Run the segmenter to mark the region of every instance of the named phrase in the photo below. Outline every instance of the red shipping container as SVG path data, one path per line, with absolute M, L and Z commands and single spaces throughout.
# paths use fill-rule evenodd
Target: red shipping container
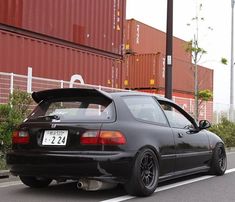
M 172 85 L 173 91 L 180 93 L 187 93 L 194 94 L 195 89 L 194 88 L 194 74 L 195 70 L 194 69 L 194 65 L 190 62 L 178 59 L 179 58 L 173 58 L 172 77 L 173 80 Z M 212 91 L 213 93 L 213 70 L 202 66 L 198 66 L 198 86 L 199 90 L 203 90 L 208 89 Z M 165 86 L 165 63 L 163 62 L 163 65 L 159 67 L 160 74 L 163 77 L 159 77 L 159 88 L 163 89 Z M 160 60 L 161 61 L 165 61 L 165 55 L 163 54 L 159 54 L 161 55 Z
M 78 44 L 95 48 L 121 55 L 123 54 L 123 37 L 125 18 L 126 0 L 0 0 L 0 23 L 28 30 L 72 42 Z
M 0 30 L 0 68 L 0 72 L 13 72 L 13 73 L 26 75 L 28 66 L 33 67 L 33 76 L 35 76 L 53 79 L 65 80 L 69 80 L 73 74 L 81 74 L 85 82 L 85 83 L 113 87 L 120 87 L 121 61 L 117 60 L 90 52 L 82 51 L 81 50 L 44 41 Z
M 126 52 L 140 54 L 159 53 L 157 52 L 164 53 L 165 53 L 166 47 L 166 33 L 163 32 L 145 24 L 133 19 L 129 20 L 127 20 L 126 26 L 126 30 L 125 34 L 126 40 L 125 44 Z M 185 51 L 186 41 L 180 39 L 175 37 L 173 37 L 173 57 L 179 59 L 183 59 L 184 61 L 191 62 L 191 54 Z
M 140 55 L 127 55 L 123 64 L 123 69 L 122 74 L 123 78 L 123 87 L 132 89 L 155 88 L 159 86 L 159 78 L 160 76 L 159 71 L 160 63 L 159 65 L 160 59 L 160 54 L 142 54 Z
M 147 54 L 131 55 L 127 55 L 127 56 L 123 65 L 123 69 L 122 73 L 123 77 L 123 88 L 136 89 L 157 89 L 157 93 L 164 94 L 165 84 L 165 58 L 164 54 L 159 53 L 157 54 Z M 194 93 L 194 67 L 192 63 L 175 58 L 173 60 L 173 71 L 172 75 L 173 81 L 173 91 L 175 94 L 175 96 L 180 96 L 186 94 L 191 98 Z M 213 91 L 213 70 L 204 67 L 198 66 L 198 72 L 199 90 L 208 89 Z
M 206 68 L 202 66 L 198 66 L 198 82 L 199 90 L 203 90 L 207 89 L 213 92 L 213 73 L 214 73 L 212 69 Z

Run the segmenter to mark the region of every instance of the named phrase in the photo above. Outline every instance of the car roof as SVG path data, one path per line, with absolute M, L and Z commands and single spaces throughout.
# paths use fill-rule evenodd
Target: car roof
M 157 94 L 148 93 L 137 91 L 121 91 L 119 92 L 113 92 L 109 93 L 111 96 L 112 98 L 113 96 L 118 97 L 132 95 L 132 96 L 136 95 L 137 96 L 141 95 L 148 96 L 152 96 L 156 97 L 157 100 L 165 101 L 170 102 L 174 103 L 173 102 L 173 101 L 162 96 Z

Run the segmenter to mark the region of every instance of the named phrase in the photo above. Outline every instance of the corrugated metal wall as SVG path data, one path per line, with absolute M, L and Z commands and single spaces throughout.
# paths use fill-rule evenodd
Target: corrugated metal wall
M 137 89 L 156 89 L 160 92 L 164 92 L 165 84 L 165 58 L 164 54 L 157 53 L 159 54 L 144 54 L 128 55 L 125 60 L 123 67 L 123 79 L 122 83 L 124 88 Z M 173 91 L 179 95 L 187 97 L 186 94 L 190 94 L 193 95 L 194 91 L 194 67 L 191 62 L 187 62 L 176 58 L 174 58 L 173 63 Z M 213 91 L 213 70 L 198 66 L 199 90 L 208 89 Z
M 69 47 L 64 46 L 37 39 L 0 30 L 0 70 L 2 72 L 11 72 L 27 75 L 27 67 L 30 66 L 33 68 L 33 75 L 36 76 L 54 79 L 70 80 L 71 75 L 76 74 L 82 75 L 86 83 L 101 85 L 112 87 L 120 87 L 121 79 L 121 62 L 115 59 L 92 53 L 83 51 Z
M 165 53 L 166 47 L 166 33 L 163 32 L 138 21 L 133 19 L 129 20 L 127 20 L 126 25 L 126 29 L 125 33 L 126 39 L 125 47 L 127 52 L 129 52 L 139 54 L 159 53 Z M 174 37 L 173 38 L 173 57 L 179 59 L 184 60 L 188 62 L 191 62 L 191 54 L 185 51 L 186 41 L 184 41 L 178 38 Z
M 149 88 L 159 86 L 159 80 L 158 82 L 159 74 L 159 70 L 160 64 L 158 64 L 160 60 L 159 59 L 159 55 L 157 54 L 142 54 L 140 55 L 127 55 L 123 64 L 123 82 L 124 88 L 138 89 L 139 88 Z
M 121 55 L 123 54 L 123 45 L 124 43 L 123 34 L 125 18 L 126 0 L 51 0 L 0 0 L 0 23 L 5 24 L 24 29 L 43 34 L 75 43 L 107 51 Z

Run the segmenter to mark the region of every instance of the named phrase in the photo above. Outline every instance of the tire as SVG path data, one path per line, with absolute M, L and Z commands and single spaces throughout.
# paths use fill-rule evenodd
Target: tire
M 134 163 L 132 172 L 130 180 L 124 185 L 124 187 L 127 193 L 131 195 L 140 196 L 148 196 L 152 194 L 155 190 L 157 188 L 159 172 L 159 167 L 157 158 L 155 154 L 151 149 L 145 148 L 140 151 Z
M 30 187 L 35 188 L 41 188 L 46 187 L 50 184 L 52 180 L 51 179 L 41 178 L 34 177 L 28 176 L 20 176 L 20 179 L 23 183 L 24 184 Z
M 223 144 L 219 144 L 215 147 L 212 158 L 211 165 L 210 173 L 216 175 L 218 175 L 219 176 L 224 174 L 226 170 L 227 166 L 227 161 L 225 149 Z

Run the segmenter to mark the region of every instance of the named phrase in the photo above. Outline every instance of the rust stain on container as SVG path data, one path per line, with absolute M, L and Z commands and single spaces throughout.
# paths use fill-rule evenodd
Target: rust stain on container
M 126 52 L 140 54 L 159 53 L 157 52 L 165 53 L 166 45 L 166 33 L 145 24 L 133 19 L 129 20 L 127 20 L 126 25 L 126 30 L 125 34 L 126 38 L 125 49 L 126 47 Z M 186 41 L 180 39 L 175 37 L 173 37 L 173 57 L 177 58 L 178 59 L 182 59 L 186 61 L 191 62 L 191 54 L 190 54 L 185 51 Z
M 112 58 L 107 57 L 90 52 L 83 51 L 69 47 L 64 46 L 33 38 L 27 37 L 13 33 L 0 30 L 0 53 L 1 57 L 0 64 L 0 72 L 13 72 L 13 73 L 26 75 L 28 66 L 33 67 L 33 76 L 43 77 L 53 79 L 66 80 L 70 80 L 70 77 L 74 74 L 80 74 L 84 79 L 85 83 L 113 87 L 120 87 L 121 81 L 121 62 Z
M 124 45 L 123 37 L 125 18 L 126 0 L 0 0 L 0 23 L 51 36 L 78 44 L 87 46 L 107 51 L 121 55 L 123 54 L 123 43 Z

